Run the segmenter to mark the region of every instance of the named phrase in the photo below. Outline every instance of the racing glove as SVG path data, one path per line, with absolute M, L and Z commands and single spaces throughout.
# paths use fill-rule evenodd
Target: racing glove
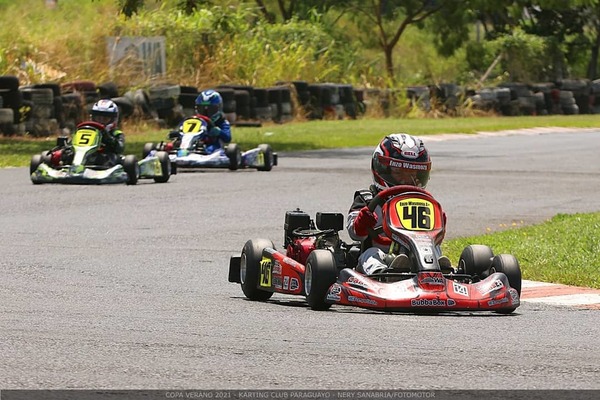
M 211 137 L 216 137 L 220 136 L 221 132 L 221 129 L 218 127 L 214 126 L 208 131 L 208 135 Z
M 103 133 L 102 142 L 107 147 L 111 149 L 115 147 L 116 143 L 116 139 L 114 136 L 107 132 Z
M 366 236 L 370 230 L 376 225 L 377 221 L 377 215 L 370 211 L 366 205 L 359 212 L 353 223 L 354 231 L 359 236 Z

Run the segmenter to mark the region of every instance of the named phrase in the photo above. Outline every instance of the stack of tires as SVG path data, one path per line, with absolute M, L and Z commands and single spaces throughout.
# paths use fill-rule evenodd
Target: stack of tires
M 591 93 L 591 86 L 590 81 L 582 79 L 580 80 L 572 80 L 563 80 L 558 82 L 557 85 L 560 90 L 559 98 L 560 106 L 562 113 L 566 115 L 583 114 L 587 114 L 591 113 L 592 106 L 590 97 Z
M 411 108 L 418 108 L 426 112 L 431 111 L 431 107 L 430 88 L 426 86 L 413 86 L 407 88 L 406 95 L 409 102 Z
M 287 84 L 282 84 L 267 89 L 268 93 L 269 101 L 271 108 L 273 121 L 279 123 L 290 122 L 293 118 L 293 111 L 291 89 Z
M 199 94 L 198 88 L 194 86 L 180 86 L 180 93 L 178 99 L 178 103 L 181 105 L 183 114 L 187 117 L 191 116 L 195 114 L 195 101 Z
M 532 92 L 526 84 L 514 82 L 507 82 L 498 86 L 510 89 L 510 103 L 501 106 L 501 111 L 503 115 L 507 116 L 530 115 L 536 115 L 536 100 L 534 97 Z
M 309 83 L 305 81 L 293 81 L 292 83 L 294 87 L 296 94 L 297 104 L 299 108 L 301 113 L 303 117 L 308 117 L 310 105 L 311 97 L 311 93 L 309 90 Z
M 157 120 L 161 126 L 165 127 L 167 126 L 171 127 L 176 126 L 184 119 L 183 107 L 179 103 L 179 97 L 181 93 L 181 89 L 179 85 L 171 84 L 164 84 L 151 87 L 148 90 L 148 96 L 150 103 L 151 112 L 156 115 Z
M 220 94 L 222 90 L 227 89 L 227 93 L 226 96 L 231 97 L 230 91 L 233 90 L 233 101 L 229 100 L 228 108 L 229 114 L 235 114 L 235 124 L 243 124 L 248 121 L 256 119 L 254 109 L 256 102 L 254 91 L 255 90 L 252 86 L 240 85 L 220 85 L 217 89 Z M 224 108 L 225 110 L 225 103 Z
M 328 83 L 320 83 L 318 84 L 310 84 L 309 87 L 310 96 L 309 117 L 311 119 L 343 119 L 345 115 L 345 111 L 344 106 L 341 102 L 339 85 Z
M 600 114 L 600 79 L 596 79 L 598 80 L 595 80 L 590 83 L 591 89 L 591 95 L 592 99 L 591 103 L 592 110 L 591 108 L 591 113 L 596 114 Z
M 270 104 L 269 99 L 268 90 L 265 88 L 254 88 L 254 94 L 255 104 L 253 113 L 256 119 L 260 121 L 271 121 L 272 117 L 272 113 Z
M 12 135 L 24 130 L 24 126 L 22 123 L 21 109 L 23 104 L 22 94 L 19 90 L 19 79 L 15 76 L 6 75 L 8 76 L 0 76 L 0 133 L 6 135 Z
M 35 137 L 50 136 L 57 133 L 59 127 L 56 117 L 54 101 L 54 91 L 50 88 L 30 86 L 20 87 L 23 96 L 23 100 L 28 102 L 30 109 L 28 116 L 25 121 L 25 130 L 31 135 Z
M 359 109 L 357 103 L 354 93 L 354 89 L 352 85 L 348 84 L 340 84 L 339 87 L 340 98 L 340 102 L 343 108 L 343 114 L 348 117 L 352 119 L 356 119 L 359 113 Z
M 225 116 L 231 124 L 235 124 L 237 120 L 237 106 L 235 94 L 235 89 L 228 87 L 220 86 L 215 90 L 221 95 L 223 103 L 223 112 Z

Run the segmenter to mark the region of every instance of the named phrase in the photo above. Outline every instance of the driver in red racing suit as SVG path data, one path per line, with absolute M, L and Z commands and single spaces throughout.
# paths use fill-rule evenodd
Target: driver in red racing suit
M 387 135 L 378 145 L 373 154 L 371 162 L 371 170 L 373 177 L 373 185 L 368 189 L 357 191 L 347 217 L 347 228 L 350 238 L 361 242 L 368 239 L 370 230 L 381 226 L 382 214 L 381 207 L 377 207 L 372 213 L 367 206 L 373 197 L 380 191 L 399 185 L 408 185 L 425 188 L 429 180 L 431 165 L 431 160 L 422 140 L 405 133 Z M 406 248 L 395 249 L 394 253 L 398 255 L 390 261 L 388 255 L 392 241 L 382 233 L 371 239 L 371 246 L 365 249 L 359 256 L 357 266 L 357 271 L 369 275 L 383 272 L 388 269 L 399 270 L 404 272 L 411 270 L 411 262 Z M 451 265 L 449 259 L 442 255 L 438 248 L 440 256 L 438 260 L 440 267 L 448 269 Z

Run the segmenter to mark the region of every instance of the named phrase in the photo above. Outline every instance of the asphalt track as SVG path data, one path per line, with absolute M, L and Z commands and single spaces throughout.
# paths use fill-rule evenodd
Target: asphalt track
M 164 185 L 142 180 L 137 186 L 73 186 L 31 185 L 26 168 L 0 169 L 0 389 L 566 389 L 600 389 L 600 339 L 598 333 L 598 310 L 524 302 L 513 315 L 479 314 L 422 315 L 374 313 L 352 308 L 333 307 L 329 312 L 310 312 L 299 297 L 274 296 L 271 302 L 255 303 L 245 300 L 238 285 L 227 282 L 228 260 L 251 238 L 271 238 L 279 249 L 283 240 L 284 212 L 298 207 L 313 215 L 318 211 L 348 211 L 355 189 L 368 186 L 370 148 L 280 154 L 280 164 L 270 172 L 213 170 L 178 174 Z M 547 132 L 512 135 L 480 135 L 476 137 L 425 138 L 435 164 L 428 188 L 444 206 L 449 219 L 447 238 L 477 234 L 510 226 L 540 222 L 558 213 L 600 211 L 600 131 Z

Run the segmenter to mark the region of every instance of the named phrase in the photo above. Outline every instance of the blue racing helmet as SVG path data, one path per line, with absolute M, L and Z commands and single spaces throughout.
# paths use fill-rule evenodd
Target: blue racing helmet
M 222 117 L 223 109 L 223 103 L 221 95 L 217 91 L 213 90 L 206 90 L 199 94 L 195 101 L 195 109 L 196 113 L 206 116 L 210 118 L 212 122 L 216 122 L 218 120 Z

